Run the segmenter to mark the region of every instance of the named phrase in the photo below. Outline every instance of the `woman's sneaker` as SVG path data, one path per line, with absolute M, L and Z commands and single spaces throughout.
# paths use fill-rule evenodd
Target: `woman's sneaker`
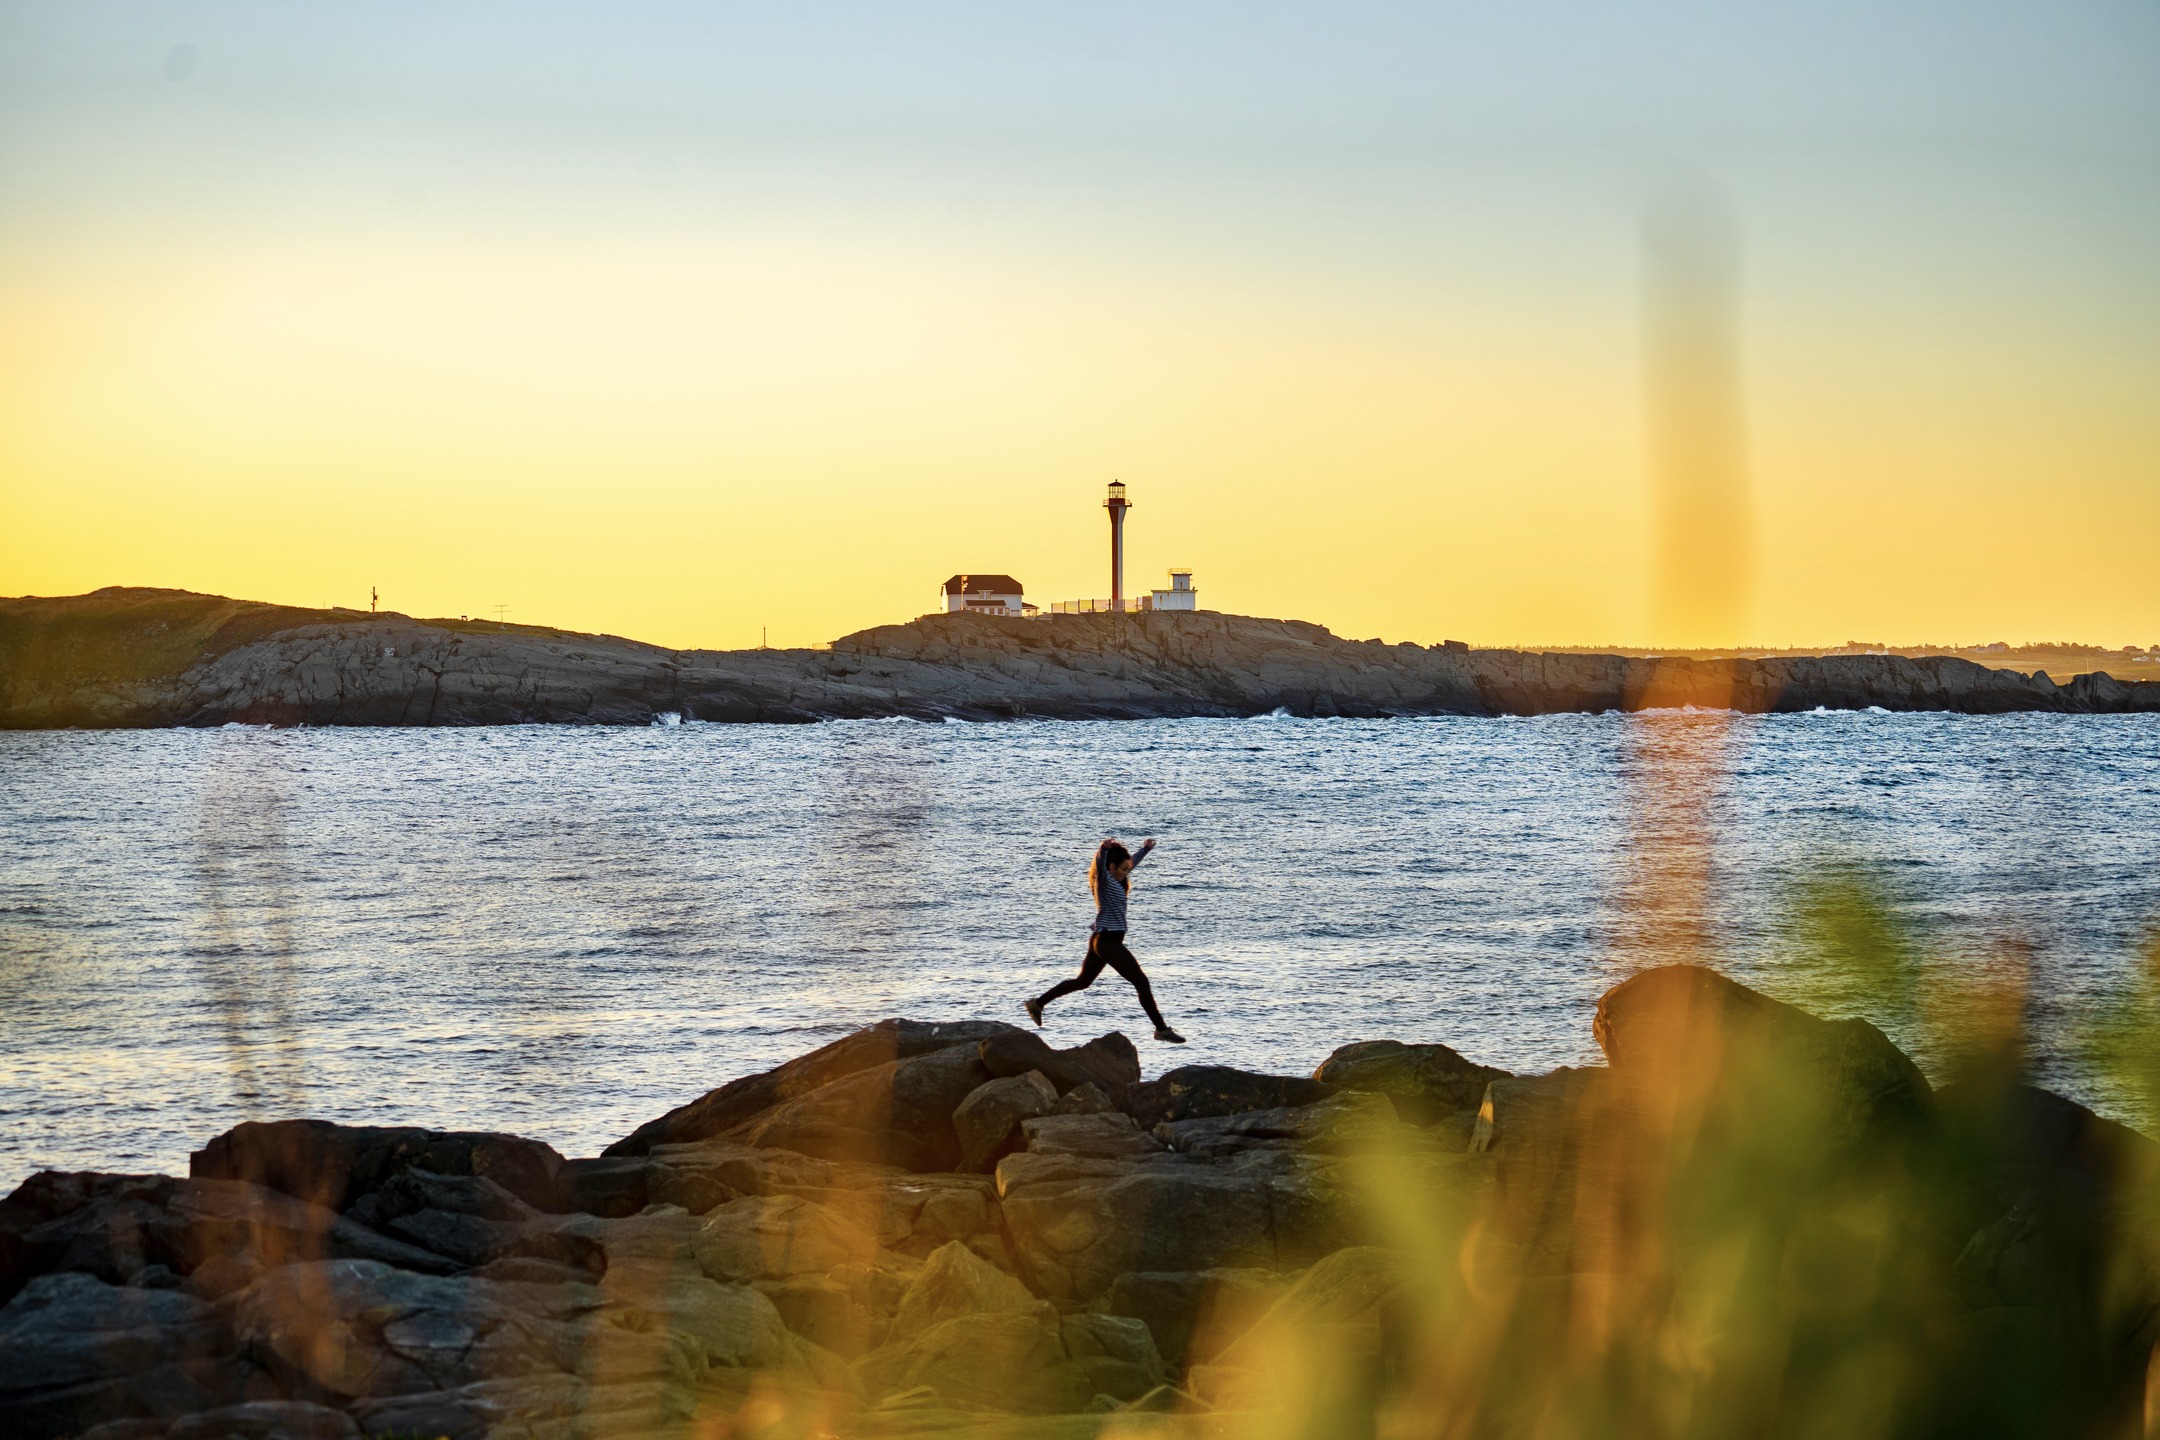
M 1186 1044 L 1185 1038 L 1167 1025 L 1157 1027 L 1154 1033 L 1154 1038 L 1158 1041 L 1175 1044 Z
M 1042 1027 L 1042 1015 L 1043 1005 L 1040 999 L 1031 998 L 1023 1002 L 1024 1009 L 1033 1023 L 1038 1028 Z

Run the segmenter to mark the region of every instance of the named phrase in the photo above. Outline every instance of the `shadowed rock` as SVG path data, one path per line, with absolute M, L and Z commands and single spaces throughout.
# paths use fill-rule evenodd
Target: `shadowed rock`
M 1312 1104 L 1334 1093 L 1333 1087 L 1309 1078 L 1259 1074 L 1225 1066 L 1194 1065 L 1175 1068 L 1159 1078 L 1131 1087 L 1122 1104 L 1144 1130 L 1166 1122 Z
M 859 1072 L 961 1044 L 972 1044 L 1017 1029 L 999 1022 L 977 1021 L 938 1024 L 889 1018 L 770 1070 L 733 1080 L 643 1126 L 605 1150 L 606 1156 L 641 1155 L 660 1144 L 677 1144 L 721 1137 L 769 1110 Z
M 545 1143 L 493 1132 L 445 1132 L 407 1127 L 344 1126 L 325 1121 L 301 1119 L 272 1122 L 245 1122 L 215 1138 L 190 1157 L 190 1175 L 196 1178 L 246 1181 L 340 1211 L 405 1169 L 416 1168 L 447 1176 L 485 1176 L 540 1210 L 558 1208 L 554 1181 L 563 1159 Z

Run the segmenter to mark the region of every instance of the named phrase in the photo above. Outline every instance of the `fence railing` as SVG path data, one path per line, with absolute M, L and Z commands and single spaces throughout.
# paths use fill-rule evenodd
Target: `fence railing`
M 1139 612 L 1153 609 L 1152 596 L 1141 596 L 1117 600 L 1105 599 L 1088 599 L 1054 602 L 1047 608 L 1051 614 L 1073 614 Z

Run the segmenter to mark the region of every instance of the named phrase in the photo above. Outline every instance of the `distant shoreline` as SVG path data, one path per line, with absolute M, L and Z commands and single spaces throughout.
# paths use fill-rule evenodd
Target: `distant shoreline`
M 238 723 L 367 726 L 554 724 L 645 725 L 664 715 L 722 723 L 794 723 L 846 718 L 1129 719 L 1286 713 L 1298 716 L 1528 715 L 1682 708 L 1785 714 L 1822 708 L 1969 713 L 2160 713 L 2160 682 L 2090 672 L 2060 684 L 2046 672 L 1990 668 L 1962 656 L 1883 653 L 1698 655 L 1519 651 L 1345 640 L 1314 624 L 1207 612 L 993 618 L 941 614 L 846 635 L 824 650 L 677 651 L 624 639 L 527 626 L 277 606 L 171 590 L 117 587 L 78 597 L 0 599 L 0 728 L 150 728 Z

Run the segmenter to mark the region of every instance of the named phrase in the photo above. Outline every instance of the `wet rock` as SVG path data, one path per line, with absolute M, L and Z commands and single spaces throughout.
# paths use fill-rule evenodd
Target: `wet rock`
M 1390 1040 L 1357 1042 L 1337 1048 L 1314 1072 L 1314 1080 L 1343 1089 L 1384 1094 L 1391 1098 L 1404 1119 L 1427 1125 L 1455 1112 L 1479 1107 L 1486 1085 L 1510 1072 L 1469 1062 L 1451 1048 L 1437 1044 L 1407 1044 Z
M 1142 1132 L 1131 1116 L 1115 1111 L 1079 1114 L 1049 1115 L 1024 1121 L 1021 1126 L 1027 1150 L 1032 1154 L 1104 1159 L 1144 1156 L 1163 1152 L 1164 1143 Z
M 246 1181 L 339 1211 L 407 1168 L 419 1168 L 444 1176 L 485 1176 L 538 1209 L 556 1209 L 555 1176 L 562 1158 L 545 1143 L 493 1132 L 444 1132 L 408 1127 L 353 1127 L 306 1119 L 244 1123 L 220 1135 L 190 1157 L 190 1175 L 198 1179 Z
M 1058 1102 L 1058 1092 L 1041 1071 L 1033 1069 L 1022 1074 L 988 1081 L 971 1092 L 953 1112 L 953 1125 L 960 1139 L 960 1170 L 983 1173 L 993 1170 L 997 1160 L 1019 1146 L 1023 1138 L 1020 1132 L 1021 1122 L 1049 1113 Z M 995 1042 L 985 1041 L 986 1048 Z
M 1309 1078 L 1258 1074 L 1223 1066 L 1195 1065 L 1175 1068 L 1156 1080 L 1134 1085 L 1124 1098 L 1123 1107 L 1146 1130 L 1167 1122 L 1313 1104 L 1333 1094 L 1333 1087 Z
M 1113 1031 L 1074 1048 L 1054 1049 L 1033 1032 L 1014 1029 L 984 1039 L 978 1051 L 990 1074 L 1003 1079 L 1037 1071 L 1046 1077 L 1060 1096 L 1081 1085 L 1092 1085 L 1111 1097 L 1140 1082 L 1141 1072 L 1136 1048 L 1124 1034 Z
M 645 1125 L 604 1151 L 606 1155 L 641 1155 L 658 1146 L 721 1138 L 766 1112 L 850 1076 L 958 1045 L 973 1045 L 1016 1028 L 994 1021 L 933 1023 L 890 1018 L 773 1069 L 734 1080 Z

